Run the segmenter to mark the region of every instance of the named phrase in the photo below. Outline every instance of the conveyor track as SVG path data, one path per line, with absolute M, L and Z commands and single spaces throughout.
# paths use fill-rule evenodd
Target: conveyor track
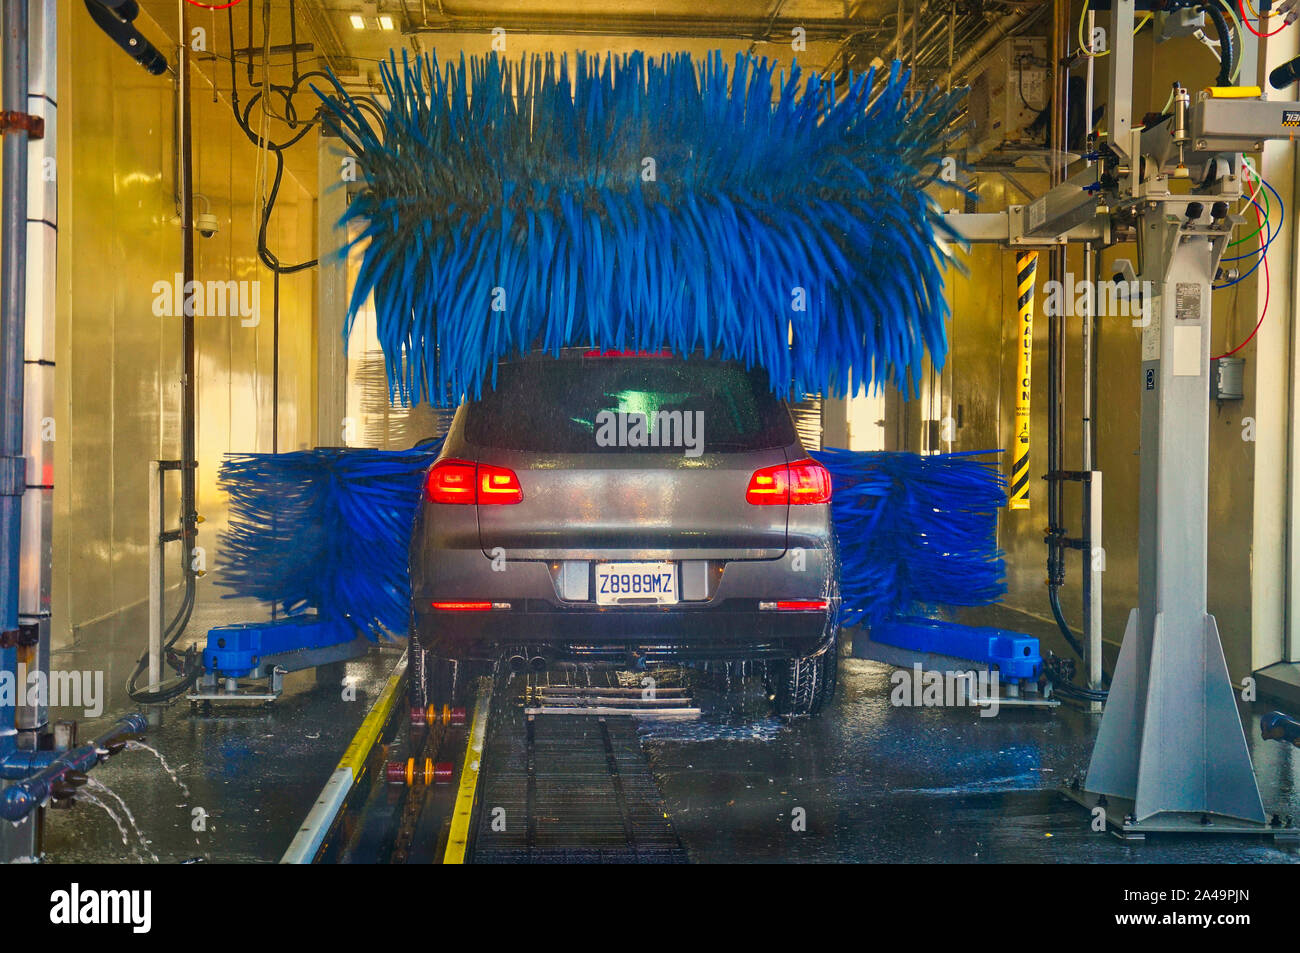
M 573 690 L 573 684 L 554 684 L 554 676 L 532 676 L 522 690 L 501 692 L 490 722 L 484 755 L 471 860 L 476 863 L 686 863 L 687 855 L 671 825 L 636 732 L 636 722 L 632 714 L 614 714 L 620 694 L 613 672 L 604 674 L 607 684 L 582 686 L 600 700 L 600 713 L 538 712 L 535 703 L 545 689 Z

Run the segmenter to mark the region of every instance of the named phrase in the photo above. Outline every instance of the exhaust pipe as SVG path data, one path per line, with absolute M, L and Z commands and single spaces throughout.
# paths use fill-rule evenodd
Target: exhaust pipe
M 535 672 L 540 672 L 545 670 L 549 664 L 548 660 L 545 656 L 538 654 L 533 654 L 528 663 L 530 669 Z
M 528 659 L 522 649 L 515 649 L 510 651 L 507 658 L 508 664 L 512 672 L 520 673 L 524 671 L 528 664 Z

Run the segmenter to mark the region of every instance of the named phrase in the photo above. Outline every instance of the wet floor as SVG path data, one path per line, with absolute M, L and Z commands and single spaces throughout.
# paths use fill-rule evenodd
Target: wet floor
M 994 718 L 981 718 L 973 708 L 899 708 L 890 704 L 890 666 L 844 657 L 838 695 L 824 716 L 787 725 L 768 715 L 761 687 L 754 679 L 727 688 L 713 679 L 700 679 L 694 695 L 706 712 L 699 722 L 641 726 L 641 740 L 677 831 L 694 861 L 1079 862 L 1203 861 L 1296 862 L 1299 857 L 1258 840 L 1208 837 L 1151 840 L 1130 846 L 1089 830 L 1087 814 L 1054 790 L 1086 766 L 1099 718 L 1066 706 L 1053 711 L 1004 709 Z M 200 857 L 215 862 L 277 862 L 396 662 L 401 646 L 387 646 L 334 671 L 288 675 L 284 696 L 271 707 L 211 714 L 192 713 L 186 703 L 171 706 L 147 739 L 172 765 L 187 795 L 146 751 L 127 752 L 96 770 L 95 777 L 123 799 L 149 843 L 141 844 L 128 825 L 127 845 L 111 817 L 92 803 L 48 813 L 44 857 L 51 862 L 176 862 Z M 1258 738 L 1257 717 L 1269 707 L 1257 704 L 1244 713 L 1266 809 L 1300 817 L 1300 750 Z M 144 631 L 133 627 L 130 634 L 58 654 L 53 663 L 61 669 L 103 668 L 112 694 L 104 716 L 81 725 L 86 738 L 129 709 L 121 688 Z M 200 604 L 191 631 L 197 639 L 211 625 L 265 617 L 255 604 L 226 601 Z M 91 794 L 123 813 L 104 791 Z
M 284 694 L 271 707 L 237 707 L 208 714 L 192 713 L 184 700 L 169 707 L 145 739 L 164 756 L 188 790 L 188 797 L 147 752 L 124 752 L 92 773 L 124 800 L 150 844 L 145 850 L 130 836 L 127 847 L 112 819 L 99 807 L 87 804 L 47 813 L 44 852 L 47 863 L 151 862 L 150 851 L 166 864 L 199 858 L 219 862 L 277 862 L 402 654 L 403 645 L 376 646 L 369 656 L 332 668 L 286 675 Z M 108 642 L 57 653 L 51 665 L 60 669 L 105 669 L 110 699 L 103 718 L 82 721 L 80 736 L 87 739 L 136 706 L 128 706 L 123 683 L 142 645 L 144 629 L 124 626 Z M 259 604 L 242 600 L 200 602 L 189 630 L 198 640 L 214 625 L 267 618 Z
M 758 686 L 749 686 L 740 698 L 701 690 L 696 698 L 710 713 L 698 724 L 645 726 L 641 732 L 671 817 L 693 860 L 717 862 L 971 862 L 1090 863 L 1159 862 L 1298 862 L 1299 856 L 1254 839 L 1208 837 L 1148 840 L 1144 845 L 1126 845 L 1089 829 L 1089 814 L 1054 791 L 1074 773 L 1086 769 L 1098 718 L 1064 706 L 1053 711 L 1003 708 L 995 718 L 981 718 L 975 709 L 894 707 L 889 701 L 891 668 L 880 663 L 842 658 L 839 692 L 824 716 L 789 725 L 762 716 L 764 701 Z M 1300 816 L 1299 753 L 1292 747 L 1251 739 L 1266 808 Z

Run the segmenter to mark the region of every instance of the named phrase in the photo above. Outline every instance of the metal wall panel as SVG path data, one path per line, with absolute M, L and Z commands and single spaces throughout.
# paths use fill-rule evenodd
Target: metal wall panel
M 99 32 L 78 3 L 61 0 L 59 165 L 61 169 L 56 384 L 54 628 L 56 646 L 121 622 L 123 612 L 141 603 L 147 591 L 147 461 L 180 456 L 180 317 L 154 315 L 154 282 L 173 280 L 182 263 L 175 198 L 173 85 L 168 77 L 150 77 Z M 226 96 L 213 97 L 211 60 L 198 62 L 193 83 L 195 190 L 206 196 L 221 225 L 214 238 L 196 237 L 196 280 L 260 281 L 260 325 L 244 328 L 238 316 L 197 317 L 198 509 L 205 518 L 198 540 L 213 568 L 216 533 L 224 523 L 224 499 L 215 486 L 221 455 L 231 450 L 271 450 L 272 276 L 256 259 L 253 189 L 257 151 L 234 125 Z M 281 281 L 280 448 L 289 450 L 312 443 L 313 297 L 310 272 Z M 313 258 L 312 194 L 286 173 L 269 240 L 287 262 Z M 138 25 L 174 58 L 173 44 L 158 25 L 142 15 Z M 175 521 L 180 486 L 173 476 L 168 482 L 169 520 Z M 167 554 L 169 581 L 177 581 L 175 546 Z M 314 149 L 311 135 L 300 148 Z

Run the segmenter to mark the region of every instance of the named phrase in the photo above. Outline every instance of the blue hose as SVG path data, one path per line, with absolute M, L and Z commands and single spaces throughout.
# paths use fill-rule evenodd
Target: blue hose
M 68 752 L 12 751 L 0 764 L 0 776 L 25 778 L 0 791 L 0 819 L 17 823 L 52 797 L 59 782 L 72 773 L 84 774 L 104 760 L 113 749 L 130 738 L 144 734 L 147 728 L 147 721 L 142 714 L 131 714 L 122 719 L 109 731 L 87 744 Z

